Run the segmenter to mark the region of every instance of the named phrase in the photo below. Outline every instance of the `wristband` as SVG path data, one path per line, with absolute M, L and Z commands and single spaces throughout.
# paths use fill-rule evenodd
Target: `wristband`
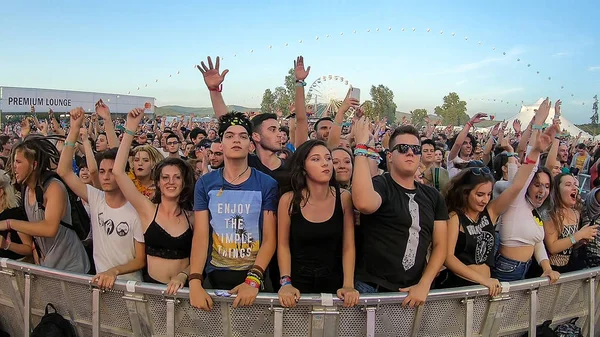
M 6 220 L 7 230 L 9 231 L 11 230 L 10 219 L 8 219 Z
M 467 122 L 465 126 L 469 126 L 469 128 L 472 128 L 473 126 L 473 122 L 472 124 L 469 120 L 469 122 Z
M 182 271 L 178 274 L 184 274 L 186 277 L 187 278 L 190 276 L 184 271 Z
M 301 80 L 296 80 L 296 87 L 304 87 L 308 84 L 305 81 Z
M 218 92 L 222 92 L 223 86 L 222 84 L 220 85 L 216 88 L 209 88 L 211 87 L 207 88 L 210 90 L 208 91 Z
M 526 157 L 523 164 L 537 164 L 537 160 L 533 160 L 528 157 Z
M 537 126 L 539 125 L 534 125 L 532 126 L 533 130 L 543 130 L 544 128 L 544 126 L 542 125 Z
M 122 125 L 120 125 L 116 128 L 120 130 L 121 130 L 127 134 L 128 134 L 135 137 L 135 132 L 128 129 L 124 126 Z
M 259 281 L 255 280 L 254 281 L 251 277 L 247 277 L 244 283 L 251 286 L 252 287 L 256 289 L 260 289 L 261 287 L 261 285 Z
M 203 281 L 203 275 L 200 273 L 191 273 L 188 277 L 188 283 L 192 281 L 193 280 L 200 280 L 201 284 Z
M 506 153 L 506 154 L 508 158 L 513 157 L 518 157 L 518 154 L 513 152 L 514 153 Z
M 8 251 L 12 242 L 8 242 L 5 248 L 3 249 L 6 251 Z
M 67 141 L 65 141 L 65 146 L 69 146 L 74 148 L 76 145 L 76 143 Z
M 574 245 L 578 242 L 577 241 L 574 236 L 575 235 L 570 234 L 572 235 L 569 235 L 569 238 L 572 244 Z
M 280 286 L 290 285 L 292 284 L 291 279 L 291 277 L 286 275 L 287 276 L 282 276 L 280 279 Z

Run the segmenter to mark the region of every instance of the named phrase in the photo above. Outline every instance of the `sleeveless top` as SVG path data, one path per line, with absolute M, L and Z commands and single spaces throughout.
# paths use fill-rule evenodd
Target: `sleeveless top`
M 301 266 L 312 268 L 330 267 L 332 271 L 342 270 L 342 259 L 343 237 L 344 217 L 340 189 L 336 187 L 336 198 L 334 211 L 332 216 L 326 221 L 317 223 L 308 221 L 302 214 L 301 210 L 295 210 L 290 219 L 290 244 L 291 262 L 292 270 L 297 270 Z
M 478 221 L 474 223 L 462 212 L 457 212 L 459 219 L 460 228 L 464 230 L 459 232 L 457 243 L 455 249 L 455 256 L 466 265 L 479 265 L 486 264 L 490 267 L 494 265 L 495 251 L 495 229 L 486 207 L 480 214 Z
M 39 249 L 40 255 L 40 265 L 46 267 L 66 271 L 85 274 L 90 270 L 91 264 L 85 249 L 76 232 L 59 223 L 58 231 L 54 237 L 34 237 L 34 242 Z M 29 203 L 28 192 L 30 188 L 26 187 L 23 199 L 23 203 L 27 219 L 31 222 L 38 222 L 45 219 L 45 211 L 41 209 L 36 201 L 32 204 Z M 66 211 L 61 221 L 72 225 L 71 212 L 71 206 L 68 198 L 65 193 Z M 66 188 L 62 182 L 57 179 L 52 178 L 48 184 L 57 181 L 66 194 Z
M 166 259 L 182 259 L 190 257 L 193 236 L 193 232 L 189 220 L 185 211 L 183 213 L 188 223 L 188 229 L 180 235 L 176 237 L 171 236 L 165 229 L 156 222 L 156 216 L 158 212 L 158 204 L 152 221 L 144 234 L 144 237 L 147 255 L 153 256 Z
M 549 257 L 550 264 L 553 266 L 562 267 L 567 265 L 569 261 L 573 248 L 572 246 L 567 249 L 563 251 L 553 255 Z M 559 239 L 569 238 L 570 235 L 574 235 L 578 229 L 578 224 L 571 224 L 569 225 L 564 225 L 562 231 L 559 235 Z

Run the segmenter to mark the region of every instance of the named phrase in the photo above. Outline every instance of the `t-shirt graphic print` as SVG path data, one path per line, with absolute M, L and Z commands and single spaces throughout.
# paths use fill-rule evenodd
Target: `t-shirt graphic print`
M 227 268 L 233 270 L 247 270 L 253 265 L 260 247 L 260 229 L 259 222 L 262 209 L 262 196 L 260 191 L 246 191 L 224 190 L 221 196 L 217 196 L 219 190 L 210 190 L 209 195 L 209 209 L 211 213 L 210 223 L 212 230 L 212 242 L 211 265 L 218 268 Z
M 278 192 L 277 182 L 269 176 L 257 170 L 252 168 L 250 177 L 244 182 L 238 185 L 232 185 L 223 180 L 222 169 L 217 170 L 203 176 L 197 181 L 194 194 L 194 211 L 209 211 L 210 236 L 209 253 L 205 272 L 209 273 L 216 269 L 223 270 L 248 270 L 254 265 L 261 243 L 263 223 L 263 211 L 277 212 Z

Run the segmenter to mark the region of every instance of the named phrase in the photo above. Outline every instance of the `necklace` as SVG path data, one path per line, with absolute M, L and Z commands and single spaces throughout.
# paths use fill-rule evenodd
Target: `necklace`
M 219 197 L 223 194 L 224 190 L 225 179 L 224 178 L 224 171 L 222 171 L 222 185 L 216 196 Z M 242 173 L 241 173 L 234 179 L 229 183 L 232 184 L 232 185 L 248 171 L 249 167 L 248 165 Z

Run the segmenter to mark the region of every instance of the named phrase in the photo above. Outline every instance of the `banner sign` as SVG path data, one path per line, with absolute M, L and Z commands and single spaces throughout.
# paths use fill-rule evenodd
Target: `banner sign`
M 95 108 L 95 103 L 100 99 L 109 106 L 111 113 L 117 113 L 124 114 L 135 108 L 144 108 L 146 113 L 154 113 L 155 98 L 150 97 L 98 93 L 58 90 L 28 88 L 6 87 L 0 87 L 0 109 L 4 113 L 29 113 L 33 105 L 37 113 L 47 113 L 51 108 L 54 112 L 61 113 L 67 112 L 76 107 L 81 107 L 87 112 L 94 112 Z

